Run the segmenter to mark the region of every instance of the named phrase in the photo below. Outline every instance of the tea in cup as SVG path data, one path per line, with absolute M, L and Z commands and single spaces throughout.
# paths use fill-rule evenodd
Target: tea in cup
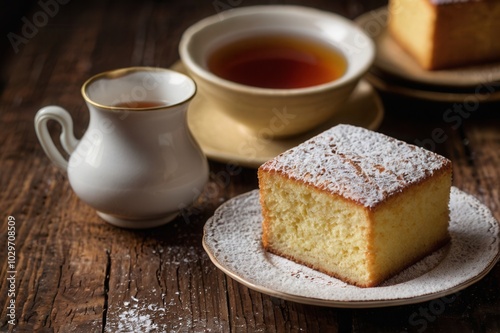
M 318 126 L 337 113 L 373 62 L 375 51 L 373 41 L 351 21 L 338 15 L 306 7 L 282 5 L 272 6 L 256 6 L 237 8 L 204 19 L 189 27 L 183 34 L 179 48 L 180 57 L 190 76 L 194 78 L 202 95 L 219 110 L 233 119 L 245 129 L 256 134 L 265 132 L 276 138 L 299 134 Z
M 244 85 L 262 88 L 277 89 L 293 89 L 304 88 L 324 84 L 338 79 L 345 73 L 347 66 L 347 61 L 339 51 L 313 38 L 309 38 L 282 33 L 265 33 L 239 39 L 222 46 L 217 49 L 208 57 L 207 69 L 221 78 Z
M 187 106 L 196 93 L 196 86 L 192 79 L 180 73 L 166 69 L 147 67 L 132 67 L 98 74 L 85 82 L 82 88 L 82 94 L 90 113 L 90 124 L 80 141 L 73 136 L 73 123 L 70 114 L 59 106 L 47 106 L 38 111 L 35 118 L 35 128 L 42 147 L 53 163 L 67 173 L 71 187 L 79 198 L 97 210 L 99 216 L 113 225 L 128 228 L 147 228 L 162 225 L 174 219 L 180 210 L 190 205 L 202 191 L 208 177 L 208 164 L 206 158 L 188 130 L 186 118 Z M 48 120 L 55 120 L 62 126 L 61 145 L 69 155 L 69 159 L 64 158 L 51 139 L 47 126 Z

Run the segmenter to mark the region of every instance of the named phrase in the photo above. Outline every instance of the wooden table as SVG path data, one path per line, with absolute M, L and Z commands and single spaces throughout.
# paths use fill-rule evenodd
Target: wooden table
M 210 162 L 211 178 L 201 197 L 190 210 L 170 224 L 153 230 L 133 231 L 119 229 L 105 223 L 72 193 L 65 174 L 51 164 L 38 143 L 33 127 L 33 118 L 38 108 L 50 104 L 61 105 L 68 109 L 76 122 L 75 135 L 80 138 L 88 124 L 88 112 L 79 91 L 82 83 L 92 75 L 109 69 L 139 65 L 168 67 L 178 59 L 177 45 L 183 30 L 198 20 L 226 8 L 272 2 L 243 0 L 172 1 L 59 1 L 45 8 L 39 3 L 3 11 L 3 18 L 10 24 L 4 28 L 0 83 L 0 254 L 0 331 L 31 332 L 395 332 L 409 331 L 448 332 L 500 332 L 500 265 L 496 265 L 490 273 L 479 282 L 460 292 L 442 306 L 432 301 L 410 305 L 369 309 L 345 309 L 305 305 L 274 298 L 249 289 L 229 278 L 212 264 L 202 247 L 201 240 L 204 223 L 221 203 L 239 194 L 257 188 L 256 169 L 242 168 L 229 175 L 224 163 Z M 475 196 L 491 210 L 496 220 L 500 219 L 500 105 L 496 103 L 471 104 L 421 101 L 389 94 L 381 94 L 386 113 L 379 131 L 409 142 L 433 142 L 426 146 L 450 158 L 454 165 L 454 185 Z M 306 4 L 352 18 L 383 5 L 383 0 L 355 0 L 340 2 L 315 0 Z M 457 105 L 470 107 L 452 122 L 447 121 L 443 114 Z M 7 258 L 7 246 L 10 225 L 15 227 L 15 257 Z M 10 42 L 6 37 L 10 31 L 23 38 Z M 441 132 L 439 141 L 432 139 L 436 129 Z M 25 26 L 27 21 L 38 25 L 33 30 Z M 227 181 L 220 181 L 220 173 L 228 175 Z M 15 273 L 6 265 L 13 260 Z M 12 311 L 15 325 L 8 324 Z M 15 300 L 14 311 L 7 307 Z M 15 297 L 8 296 L 10 291 L 15 291 Z

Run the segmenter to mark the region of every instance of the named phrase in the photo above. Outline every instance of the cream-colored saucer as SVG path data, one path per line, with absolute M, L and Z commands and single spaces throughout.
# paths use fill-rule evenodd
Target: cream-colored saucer
M 483 85 L 488 85 L 498 89 L 499 85 L 494 83 L 500 80 L 500 63 L 495 63 L 444 70 L 428 71 L 421 68 L 397 43 L 389 34 L 386 28 L 388 13 L 387 7 L 384 7 L 368 12 L 354 20 L 368 34 L 374 39 L 377 49 L 374 66 L 392 75 L 416 82 L 431 85 L 445 85 L 449 87 L 473 87 Z
M 322 126 L 304 134 L 287 139 L 271 140 L 246 132 L 239 124 L 216 109 L 199 94 L 191 103 L 188 113 L 188 125 L 193 135 L 207 156 L 214 160 L 233 163 L 244 166 L 256 168 L 268 160 L 333 126 L 341 123 L 354 125 L 374 130 L 379 126 L 383 118 L 383 106 L 376 92 L 366 81 L 361 81 L 341 112 L 337 114 Z
M 193 135 L 208 158 L 221 162 L 236 164 L 247 167 L 256 168 L 268 160 L 318 134 L 331 127 L 341 123 L 364 127 L 375 131 L 382 122 L 384 114 L 383 105 L 377 93 L 369 83 L 362 80 L 355 89 L 341 111 L 322 126 L 300 135 L 288 139 L 270 140 L 250 133 L 244 130 L 241 125 L 218 110 L 199 93 L 193 100 L 188 111 L 188 125 Z M 170 68 L 185 74 L 185 68 L 179 60 Z

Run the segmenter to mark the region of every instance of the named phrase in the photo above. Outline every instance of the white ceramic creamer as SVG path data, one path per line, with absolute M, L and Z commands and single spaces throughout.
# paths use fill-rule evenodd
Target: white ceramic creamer
M 89 126 L 80 141 L 74 137 L 72 118 L 67 111 L 57 106 L 47 106 L 38 111 L 35 118 L 35 128 L 41 145 L 52 162 L 67 173 L 71 187 L 79 198 L 94 208 L 104 220 L 116 226 L 128 228 L 147 228 L 162 225 L 174 219 L 180 210 L 192 204 L 201 192 L 208 178 L 208 164 L 206 158 L 190 133 L 187 125 L 186 114 L 189 103 L 196 93 L 196 85 L 189 77 L 171 70 L 147 67 L 134 67 L 106 72 L 90 78 L 82 87 L 82 94 L 87 104 L 90 114 Z M 62 126 L 61 145 L 69 155 L 69 160 L 64 157 L 51 139 L 47 126 L 48 120 L 55 120 Z

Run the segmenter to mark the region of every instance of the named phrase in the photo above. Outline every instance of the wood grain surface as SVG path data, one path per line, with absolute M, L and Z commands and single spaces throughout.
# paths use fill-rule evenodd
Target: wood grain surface
M 330 1 L 262 1 L 240 0 L 176 1 L 108 1 L 49 0 L 10 8 L 7 2 L 1 15 L 6 24 L 2 31 L 0 87 L 0 331 L 27 332 L 418 332 L 500 332 L 500 268 L 499 264 L 481 281 L 447 298 L 412 305 L 372 309 L 342 309 L 304 305 L 274 298 L 249 289 L 227 277 L 211 263 L 201 244 L 203 225 L 219 205 L 235 195 L 257 188 L 256 170 L 212 162 L 210 180 L 200 198 L 175 221 L 163 227 L 141 231 L 124 230 L 108 225 L 74 195 L 64 174 L 51 164 L 38 143 L 33 126 L 34 115 L 41 106 L 53 104 L 64 106 L 73 116 L 76 136 L 81 137 L 88 123 L 88 112 L 80 93 L 81 84 L 90 76 L 109 69 L 139 65 L 168 67 L 178 59 L 177 45 L 183 31 L 199 19 L 232 7 L 272 3 L 295 3 L 320 8 L 352 18 L 385 4 L 384 0 Z M 500 106 L 496 103 L 473 104 L 470 99 L 456 105 L 468 108 L 451 121 L 445 117 L 455 104 L 419 101 L 382 93 L 386 114 L 379 131 L 412 143 L 418 143 L 450 158 L 454 166 L 454 185 L 475 196 L 491 210 L 496 219 L 500 219 Z M 7 249 L 9 216 L 15 219 L 15 298 L 8 297 L 10 285 Z M 40 26 L 15 47 L 7 37 L 11 31 L 22 37 L 25 21 L 37 22 Z M 15 299 L 15 325 L 9 324 L 9 301 Z M 50 16 L 41 4 L 52 4 Z M 57 138 L 59 128 L 54 124 L 50 129 Z

